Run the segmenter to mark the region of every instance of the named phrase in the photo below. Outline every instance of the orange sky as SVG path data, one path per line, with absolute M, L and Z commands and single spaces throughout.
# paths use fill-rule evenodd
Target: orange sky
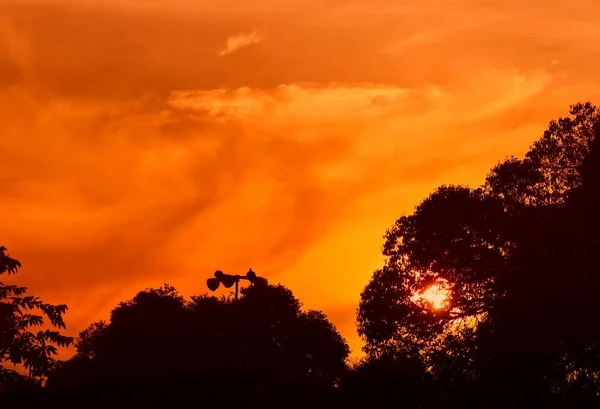
M 0 0 L 0 212 L 0 243 L 25 264 L 19 279 L 48 301 L 68 303 L 67 324 L 73 334 L 146 286 L 170 283 L 186 294 L 205 292 L 205 281 L 216 269 L 242 274 L 249 268 L 291 288 L 307 307 L 324 309 L 357 351 L 361 348 L 353 325 L 359 293 L 381 261 L 380 250 L 385 229 L 441 183 L 479 184 L 491 166 L 508 154 L 521 154 L 540 135 L 549 120 L 567 112 L 568 105 L 585 99 L 600 103 L 600 3 L 596 0 L 289 0 L 12 0 Z

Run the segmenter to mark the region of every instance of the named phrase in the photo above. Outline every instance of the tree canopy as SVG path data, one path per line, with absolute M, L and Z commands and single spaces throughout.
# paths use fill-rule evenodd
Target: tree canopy
M 314 310 L 302 311 L 300 302 L 284 286 L 253 286 L 242 289 L 242 296 L 239 300 L 201 295 L 188 300 L 181 297 L 173 287 L 166 285 L 160 288 L 142 291 L 129 301 L 121 303 L 111 312 L 110 322 L 97 322 L 81 332 L 76 342 L 77 356 L 64 364 L 49 380 L 47 388 L 55 394 L 76 384 L 78 390 L 101 392 L 108 396 L 121 395 L 125 391 L 143 396 L 159 396 L 176 395 L 191 401 L 204 401 L 222 397 L 229 399 L 298 400 L 316 396 L 325 397 L 335 394 L 334 387 L 346 369 L 345 361 L 349 353 L 348 345 L 323 313 Z
M 441 186 L 418 205 L 412 214 L 401 216 L 386 234 L 383 249 L 386 260 L 383 267 L 376 271 L 361 295 L 358 317 L 359 332 L 366 341 L 366 350 L 373 358 L 385 354 L 401 354 L 421 359 L 440 379 L 450 373 L 454 378 L 477 380 L 482 388 L 486 379 L 491 380 L 488 386 L 505 382 L 525 386 L 530 396 L 537 387 L 543 393 L 563 393 L 585 378 L 586 386 L 600 393 L 598 368 L 592 366 L 599 337 L 597 317 L 600 310 L 594 296 L 600 282 L 595 251 L 598 247 L 598 190 L 600 111 L 589 102 L 572 105 L 568 116 L 551 122 L 547 130 L 522 159 L 511 157 L 494 167 L 481 187 Z M 435 284 L 447 294 L 444 307 L 439 309 L 418 296 Z
M 67 309 L 66 305 L 54 305 L 47 303 L 32 295 L 27 295 L 27 288 L 11 284 L 0 283 L 0 376 L 10 378 L 15 375 L 5 368 L 5 364 L 22 365 L 32 377 L 37 378 L 47 376 L 56 362 L 57 347 L 65 347 L 71 344 L 74 339 L 61 334 L 58 330 L 66 328 L 63 317 Z M 19 261 L 9 256 L 6 249 L 3 245 L 0 249 L 0 275 L 15 275 L 22 265 Z M 43 327 L 45 323 L 44 318 L 48 320 L 50 326 L 58 329 L 40 329 L 36 331 L 34 329 Z

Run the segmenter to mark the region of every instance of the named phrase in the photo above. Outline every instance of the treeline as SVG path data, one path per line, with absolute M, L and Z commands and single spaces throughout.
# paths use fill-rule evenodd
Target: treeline
M 26 295 L 26 288 L 0 284 L 0 362 L 24 365 L 30 377 L 0 367 L 0 405 L 35 403 L 120 406 L 125 404 L 269 404 L 382 404 L 408 408 L 600 408 L 600 266 L 597 256 L 600 250 L 600 110 L 588 102 L 572 106 L 567 117 L 552 121 L 544 134 L 521 160 L 511 156 L 492 169 L 482 187 L 442 186 L 420 203 L 412 214 L 401 216 L 387 232 L 383 249 L 386 260 L 362 292 L 357 313 L 358 330 L 365 342 L 366 359 L 349 366 L 349 349 L 345 340 L 322 312 L 303 309 L 291 291 L 282 286 L 252 285 L 243 289 L 240 299 L 201 295 L 185 300 L 171 286 L 145 290 L 114 308 L 108 322 L 93 323 L 75 339 L 60 335 L 66 305 L 51 306 Z M 0 248 L 0 273 L 15 274 L 21 265 Z M 56 345 L 75 344 L 77 355 L 63 363 L 55 360 Z M 434 286 L 446 296 L 440 307 L 421 295 Z M 37 332 L 44 316 L 58 330 Z

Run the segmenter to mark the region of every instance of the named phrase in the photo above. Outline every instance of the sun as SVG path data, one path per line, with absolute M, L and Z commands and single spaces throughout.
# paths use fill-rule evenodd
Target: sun
M 434 284 L 429 287 L 419 294 L 415 296 L 415 300 L 420 300 L 424 301 L 428 303 L 435 309 L 441 309 L 445 307 L 447 303 L 448 299 L 448 290 L 442 286 L 437 284 Z
M 438 285 L 433 285 L 423 292 L 422 297 L 426 300 L 432 304 L 435 309 L 440 309 L 445 305 L 448 298 L 448 291 Z

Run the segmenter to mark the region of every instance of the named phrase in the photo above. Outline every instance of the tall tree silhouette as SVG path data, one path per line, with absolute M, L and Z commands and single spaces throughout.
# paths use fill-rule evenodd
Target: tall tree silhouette
M 504 214 L 500 201 L 487 197 L 481 189 L 473 190 L 465 187 L 443 186 L 418 206 L 412 215 L 401 217 L 387 233 L 384 253 L 388 258 L 383 268 L 375 273 L 369 284 L 362 293 L 358 317 L 359 331 L 365 338 L 367 352 L 373 355 L 400 352 L 406 355 L 417 357 L 426 352 L 429 359 L 439 350 L 454 346 L 459 349 L 466 345 L 473 334 L 475 320 L 484 321 L 490 305 L 500 295 L 495 286 L 494 278 L 505 265 L 503 254 L 506 244 L 499 233 L 504 227 Z M 438 285 L 448 292 L 447 307 L 438 310 L 425 300 L 414 298 L 432 285 Z
M 557 395 L 575 386 L 573 379 L 586 379 L 586 388 L 596 388 L 599 373 L 591 364 L 599 362 L 593 352 L 598 341 L 596 318 L 600 312 L 593 295 L 600 282 L 596 258 L 598 218 L 597 150 L 600 113 L 591 103 L 572 105 L 569 116 L 553 122 L 522 160 L 512 157 L 493 168 L 482 187 L 475 189 L 458 186 L 442 186 L 416 207 L 413 214 L 401 217 L 387 233 L 383 252 L 387 259 L 383 268 L 377 271 L 362 293 L 358 316 L 359 332 L 365 339 L 370 356 L 392 353 L 416 357 L 427 363 L 438 378 L 456 381 L 460 378 L 478 382 L 479 388 L 498 399 L 545 399 L 552 390 Z M 438 310 L 417 296 L 433 284 L 444 287 L 448 295 L 446 306 Z M 589 369 L 584 369 L 580 360 L 587 362 Z
M 480 332 L 482 340 L 478 360 L 484 374 L 490 374 L 488 386 L 496 392 L 489 394 L 501 399 L 507 389 L 522 398 L 536 396 L 539 402 L 551 389 L 559 397 L 563 392 L 576 390 L 579 398 L 585 395 L 582 380 L 585 376 L 581 362 L 590 360 L 592 351 L 600 336 L 596 322 L 600 309 L 593 300 L 600 281 L 594 248 L 598 248 L 598 240 L 594 231 L 599 227 L 594 200 L 600 190 L 589 176 L 600 164 L 597 157 L 599 136 L 600 112 L 592 104 L 572 105 L 569 117 L 552 121 L 541 139 L 535 142 L 532 148 L 518 165 L 521 169 L 526 168 L 532 177 L 520 180 L 521 196 L 509 195 L 517 177 L 507 172 L 504 179 L 498 177 L 497 171 L 502 165 L 494 169 L 488 178 L 487 188 L 490 194 L 511 205 L 505 207 L 509 218 L 511 248 L 507 254 L 510 265 L 496 280 L 506 295 L 495 304 L 491 313 L 492 319 Z M 596 369 L 587 379 L 600 375 Z M 597 379 L 594 387 L 599 392 Z M 589 381 L 584 388 L 591 388 Z
M 185 301 L 172 286 L 166 285 L 160 288 L 142 291 L 129 301 L 121 303 L 112 311 L 109 323 L 99 322 L 82 331 L 76 343 L 77 355 L 65 364 L 49 379 L 47 389 L 52 395 L 73 389 L 87 393 L 103 393 L 106 398 L 133 394 L 140 399 L 176 396 L 189 402 L 203 402 L 226 398 L 230 400 L 290 401 L 334 396 L 336 384 L 346 369 L 345 360 L 349 352 L 346 342 L 322 313 L 317 311 L 302 311 L 300 302 L 283 286 L 253 286 L 243 289 L 239 300 L 201 295 Z
M 26 287 L 0 282 L 0 402 L 8 403 L 8 400 L 17 399 L 21 402 L 24 397 L 32 394 L 40 378 L 47 376 L 56 363 L 57 347 L 64 347 L 72 343 L 73 339 L 50 329 L 34 331 L 35 328 L 45 326 L 44 317 L 46 317 L 51 325 L 59 329 L 66 327 L 62 317 L 67 308 L 66 305 L 54 305 L 42 302 L 38 297 L 26 295 L 27 291 Z M 19 261 L 10 257 L 7 253 L 7 249 L 3 245 L 0 249 L 0 274 L 12 275 L 17 273 L 21 266 Z M 30 378 L 26 378 L 15 371 L 6 367 L 7 364 L 24 367 L 29 372 Z
M 72 343 L 72 338 L 60 334 L 60 332 L 47 329 L 34 332 L 33 328 L 44 325 L 44 316 L 48 319 L 51 325 L 59 329 L 67 328 L 63 320 L 63 315 L 67 309 L 67 305 L 54 305 L 42 302 L 38 297 L 27 295 L 27 287 L 0 283 L 0 371 L 4 370 L 2 364 L 9 362 L 15 365 L 22 364 L 33 377 L 41 377 L 48 374 L 55 362 L 54 357 L 57 353 L 57 347 L 67 346 Z M 9 275 L 16 274 L 21 266 L 19 261 L 10 257 L 3 245 L 0 249 L 0 275 L 5 274 Z

